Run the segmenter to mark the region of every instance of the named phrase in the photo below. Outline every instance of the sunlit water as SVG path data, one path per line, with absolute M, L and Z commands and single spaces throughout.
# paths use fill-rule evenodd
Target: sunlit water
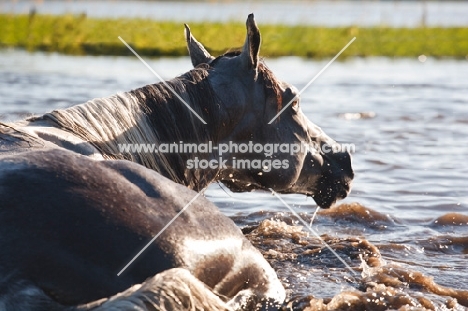
M 83 13 L 91 17 L 133 18 L 137 17 L 158 20 L 165 20 L 187 22 L 202 22 L 206 21 L 219 22 L 233 21 L 244 22 L 248 13 L 256 13 L 256 21 L 262 24 L 275 23 L 293 25 L 302 24 L 332 26 L 348 26 L 353 25 L 372 26 L 381 25 L 397 27 L 413 27 L 422 25 L 433 26 L 466 26 L 468 22 L 468 3 L 463 1 L 291 1 L 194 1 L 124 1 L 106 0 L 66 1 L 54 0 L 34 1 L 2 0 L 0 4 L 0 12 L 17 13 L 26 14 L 33 10 L 43 14 L 61 14 L 68 13 L 79 14 Z
M 342 257 L 355 271 L 355 276 L 315 238 L 304 229 L 298 228 L 298 222 L 278 199 L 266 192 L 234 194 L 214 183 L 206 195 L 238 223 L 254 244 L 261 249 L 287 287 L 294 306 L 299 310 L 311 305 L 311 310 L 321 310 L 321 304 L 343 308 L 352 305 L 359 309 L 383 310 L 408 305 L 464 310 L 457 302 L 468 306 L 468 293 L 459 290 L 468 289 L 468 183 L 468 61 L 401 59 L 369 58 L 334 62 L 302 95 L 302 111 L 335 140 L 356 144 L 353 162 L 356 175 L 352 192 L 342 206 L 319 212 L 312 226 Z M 13 121 L 32 113 L 36 114 L 80 103 L 95 97 L 101 97 L 156 82 L 156 77 L 136 59 L 131 57 L 78 57 L 7 50 L 0 51 L 0 121 Z M 277 76 L 301 89 L 327 62 L 295 58 L 266 59 Z M 191 66 L 189 58 L 163 58 L 148 61 L 163 78 L 170 78 L 189 70 Z M 316 208 L 314 201 L 298 195 L 282 195 L 283 199 L 308 222 Z

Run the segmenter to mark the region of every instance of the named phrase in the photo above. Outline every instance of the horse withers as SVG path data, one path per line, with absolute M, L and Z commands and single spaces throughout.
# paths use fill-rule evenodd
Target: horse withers
M 279 302 L 284 299 L 284 290 L 270 266 L 242 235 L 236 226 L 204 199 L 199 198 L 120 276 L 116 275 L 120 268 L 197 194 L 189 189 L 199 191 L 214 181 L 221 181 L 234 191 L 250 191 L 254 189 L 271 189 L 283 193 L 301 193 L 314 198 L 318 205 L 327 208 L 348 194 L 353 173 L 348 152 L 330 152 L 302 150 L 292 153 L 246 153 L 236 149 L 221 151 L 213 148 L 210 152 L 138 152 L 120 147 L 138 144 L 153 144 L 157 147 L 170 143 L 211 144 L 217 146 L 232 144 L 312 144 L 318 147 L 335 143 L 302 114 L 298 99 L 270 124 L 268 124 L 286 104 L 296 97 L 297 91 L 293 86 L 278 80 L 259 57 L 261 36 L 251 14 L 247 20 L 247 38 L 241 51 L 227 53 L 216 58 L 211 56 L 186 27 L 186 39 L 194 69 L 170 81 L 99 99 L 13 124 L 0 124 L 0 275 L 0 305 L 10 309 L 62 309 L 69 305 L 84 308 L 112 308 L 111 303 L 132 304 L 141 308 L 172 309 L 171 303 L 190 308 L 206 309 L 241 308 L 261 300 Z M 228 161 L 226 166 L 203 168 L 186 165 L 192 160 L 211 160 L 220 158 L 255 161 L 276 160 L 289 165 L 280 169 L 258 167 L 237 167 Z M 172 278 L 177 279 L 169 289 L 164 286 Z M 203 306 L 201 300 L 211 303 L 210 307 Z

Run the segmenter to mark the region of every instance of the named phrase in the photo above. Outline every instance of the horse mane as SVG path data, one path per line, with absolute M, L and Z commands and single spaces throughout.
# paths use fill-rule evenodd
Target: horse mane
M 91 144 L 101 152 L 104 158 L 111 159 L 126 159 L 143 165 L 158 172 L 174 181 L 185 185 L 193 189 L 200 189 L 204 187 L 204 183 L 209 182 L 200 172 L 186 170 L 186 160 L 189 155 L 177 153 L 138 152 L 138 153 L 121 152 L 119 146 L 133 144 L 145 144 L 159 146 L 160 143 L 202 143 L 211 140 L 216 141 L 216 137 L 211 137 L 218 120 L 219 102 L 207 78 L 208 74 L 207 66 L 200 66 L 166 83 L 186 101 L 197 114 L 205 118 L 209 117 L 205 126 L 171 91 L 164 83 L 147 85 L 132 91 L 120 93 L 109 97 L 94 99 L 82 104 L 65 109 L 55 110 L 42 116 L 41 119 L 49 120 L 55 123 L 62 129 L 70 132 Z

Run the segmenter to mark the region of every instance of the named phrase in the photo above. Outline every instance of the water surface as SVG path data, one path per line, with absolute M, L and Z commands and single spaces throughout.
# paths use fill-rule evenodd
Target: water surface
M 307 232 L 280 201 L 268 192 L 233 194 L 217 183 L 212 185 L 206 195 L 239 224 L 252 242 L 259 248 L 278 272 L 298 310 L 311 306 L 312 310 L 320 310 L 321 303 L 341 307 L 353 305 L 358 309 L 383 310 L 407 305 L 422 306 L 438 310 L 447 309 L 464 310 L 460 303 L 468 307 L 467 281 L 468 237 L 468 161 L 468 61 L 427 59 L 424 63 L 416 59 L 357 58 L 334 63 L 303 93 L 301 106 L 305 114 L 335 140 L 356 144 L 353 160 L 356 175 L 352 193 L 339 207 L 318 213 L 312 226 L 340 255 L 355 272 L 351 272 L 325 248 L 317 238 Z M 12 121 L 33 113 L 37 114 L 139 87 L 145 84 L 157 82 L 156 77 L 136 59 L 131 57 L 81 57 L 7 50 L 0 52 L 0 121 Z M 327 62 L 297 58 L 266 59 L 277 76 L 301 89 Z M 147 61 L 162 76 L 168 79 L 189 70 L 191 66 L 189 58 L 162 58 Z M 283 199 L 308 222 L 316 208 L 314 201 L 298 195 L 282 195 Z
M 265 24 L 277 24 L 296 25 L 300 24 L 330 26 L 348 26 L 352 25 L 369 26 L 416 27 L 421 25 L 446 27 L 451 26 L 466 26 L 468 22 L 468 2 L 458 1 L 117 1 L 113 0 L 67 1 L 50 0 L 38 1 L 22 1 L 13 0 L 0 2 L 0 12 L 28 14 L 31 10 L 44 14 L 63 14 L 68 13 L 79 14 L 83 13 L 90 17 L 135 18 L 141 18 L 187 22 L 220 22 L 235 21 L 243 23 L 247 14 L 254 12 L 258 23 Z

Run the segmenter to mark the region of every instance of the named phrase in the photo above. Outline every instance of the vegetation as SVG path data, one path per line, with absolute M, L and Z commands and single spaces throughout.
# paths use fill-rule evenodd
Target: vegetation
M 164 22 L 142 19 L 92 19 L 82 15 L 51 16 L 47 15 L 14 15 L 0 14 L 0 46 L 24 48 L 31 51 L 38 50 L 81 55 L 85 54 L 98 55 L 133 55 L 118 38 L 119 35 L 143 56 L 174 56 L 187 55 L 183 32 L 183 25 L 178 22 Z M 269 57 L 293 55 L 314 58 L 332 57 L 339 51 L 356 35 L 357 40 L 344 52 L 342 56 L 367 56 L 412 57 L 422 55 L 437 57 L 445 57 L 468 58 L 468 28 L 398 28 L 380 27 L 364 28 L 358 27 L 332 28 L 304 26 L 260 25 L 263 41 L 261 54 Z M 194 23 L 190 25 L 193 33 L 206 47 L 214 55 L 225 52 L 228 47 L 238 47 L 245 39 L 245 25 L 241 23 Z

